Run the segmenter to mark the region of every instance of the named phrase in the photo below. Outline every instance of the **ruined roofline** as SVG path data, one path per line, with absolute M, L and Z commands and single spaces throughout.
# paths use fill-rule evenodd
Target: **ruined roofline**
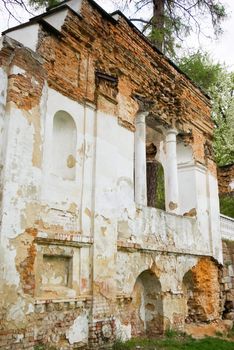
M 106 19 L 115 24 L 119 21 L 114 17 L 118 16 L 122 17 L 127 23 L 134 31 L 138 35 L 158 54 L 164 59 L 177 71 L 181 74 L 189 81 L 190 81 L 193 86 L 200 91 L 203 96 L 208 100 L 209 106 L 210 104 L 211 98 L 208 93 L 207 93 L 197 84 L 185 73 L 169 58 L 163 53 L 152 43 L 150 41 L 121 11 L 117 10 L 111 13 L 106 12 L 104 9 L 93 0 L 87 0 L 90 4 L 96 8 Z M 60 3 L 56 5 L 47 8 L 45 12 L 37 16 L 33 17 L 27 22 L 13 27 L 6 30 L 2 32 L 2 36 L 12 31 L 23 28 L 35 23 L 39 23 L 46 17 L 50 15 L 66 9 L 70 10 L 74 14 L 78 16 L 82 19 L 83 18 L 81 14 L 67 4 L 72 0 L 65 0 Z
M 45 17 L 49 16 L 50 15 L 61 11 L 65 9 L 69 9 L 72 13 L 76 15 L 82 19 L 83 18 L 81 14 L 77 11 L 76 11 L 71 7 L 67 4 L 72 1 L 70 0 L 65 0 L 60 3 L 56 5 L 52 6 L 46 8 L 46 12 L 43 12 L 42 14 L 35 16 L 31 18 L 26 22 L 7 29 L 1 33 L 4 35 L 11 32 L 12 31 L 26 27 L 38 22 Z M 95 6 L 107 19 L 114 23 L 118 22 L 113 18 L 111 14 L 108 13 L 94 1 L 92 0 L 88 0 L 91 4 Z
M 202 94 L 203 94 L 210 102 L 211 98 L 208 93 L 207 93 L 197 84 L 184 72 L 168 57 L 151 42 L 135 25 L 119 10 L 117 10 L 113 12 L 112 11 L 111 16 L 115 16 L 117 15 L 121 16 L 136 33 L 148 44 L 152 47 L 154 51 L 155 51 L 160 55 L 174 68 L 181 74 L 187 78 L 193 85 L 195 88 L 199 89 Z M 93 2 L 93 0 L 89 0 L 87 1 Z
M 52 14 L 57 13 L 65 9 L 68 9 L 72 11 L 73 13 L 81 18 L 83 17 L 79 14 L 79 13 L 75 11 L 70 7 L 66 4 L 65 4 L 55 7 L 51 8 L 51 10 L 45 12 L 37 16 L 30 18 L 27 22 L 17 25 L 13 27 L 9 28 L 2 32 L 2 35 L 5 35 L 13 31 L 29 26 L 35 23 L 38 23 L 46 17 Z M 67 2 L 71 0 L 66 1 Z
M 109 13 L 103 9 L 100 5 L 93 0 L 87 0 L 92 6 L 96 7 L 96 9 L 100 12 L 109 20 L 115 23 L 117 21 L 113 18 L 112 14 L 114 13 Z M 66 4 L 72 0 L 63 0 L 58 4 L 52 5 L 46 8 L 46 11 L 51 11 L 49 10 L 55 9 L 63 5 L 64 4 Z M 82 1 L 84 0 L 80 0 Z

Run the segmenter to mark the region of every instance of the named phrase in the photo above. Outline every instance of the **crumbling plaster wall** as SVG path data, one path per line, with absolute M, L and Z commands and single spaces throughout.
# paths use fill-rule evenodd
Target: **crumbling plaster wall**
M 90 267 L 91 263 L 90 248 L 92 241 L 90 237 L 90 221 L 85 234 L 81 237 L 79 228 L 82 214 L 88 216 L 82 212 L 81 198 L 85 202 L 80 194 L 82 186 L 80 179 L 83 172 L 83 151 L 84 135 L 83 130 L 79 129 L 77 146 L 79 155 L 77 169 L 78 175 L 74 183 L 66 182 L 53 176 L 50 170 L 52 147 L 52 140 L 47 136 L 51 134 L 51 122 L 56 111 L 66 108 L 66 110 L 79 119 L 77 123 L 82 129 L 82 123 L 85 113 L 83 106 L 78 107 L 74 102 L 49 89 L 43 77 L 44 72 L 41 66 L 41 57 L 13 42 L 6 45 L 1 57 L 3 65 L 6 51 L 12 49 L 11 61 L 10 65 L 3 68 L 9 75 L 7 95 L 7 103 L 1 115 L 4 129 L 4 137 L 1 137 L 3 156 L 2 186 L 1 239 L 1 317 L 4 321 L 1 325 L 1 347 L 5 349 L 9 347 L 21 348 L 26 344 L 33 346 L 39 341 L 57 343 L 65 336 L 68 344 L 83 341 L 87 344 L 88 334 L 88 318 L 90 307 L 87 302 L 90 291 Z M 72 330 L 81 318 L 83 323 L 82 329 L 74 335 Z M 55 261 L 50 268 L 54 269 L 54 274 L 51 278 L 47 265 L 45 265 L 46 257 L 48 262 Z M 62 313 L 67 321 L 59 328 L 58 323 Z M 89 181 L 85 198 L 89 200 L 91 184 Z M 65 281 L 61 274 L 62 270 L 70 275 Z M 45 331 L 51 324 L 51 330 L 56 329 L 54 333 Z M 59 300 L 53 307 L 52 299 Z M 71 261 L 68 272 L 67 260 Z M 91 145 L 89 152 L 93 152 Z M 57 312 L 48 314 L 52 310 Z
M 64 24 L 52 32 L 42 21 L 33 36 L 34 43 L 28 49 L 13 40 L 6 40 L 0 54 L 3 97 L 2 105 L 7 102 L 0 115 L 3 127 L 2 148 L 2 180 L 1 253 L 1 288 L 2 336 L 2 348 L 12 344 L 20 349 L 26 344 L 50 343 L 58 347 L 63 346 L 70 348 L 87 344 L 89 336 L 90 346 L 111 341 L 115 338 L 118 324 L 130 334 L 130 327 L 120 319 L 115 322 L 113 316 L 117 313 L 116 298 L 121 291 L 129 295 L 139 274 L 152 267 L 152 258 L 148 251 L 160 251 L 152 254 L 158 269 L 163 272 L 160 278 L 165 301 L 165 327 L 170 324 L 182 329 L 184 320 L 184 301 L 178 297 L 185 268 L 194 266 L 198 260 L 195 255 L 214 255 L 219 258 L 218 252 L 212 249 L 209 240 L 199 228 L 195 218 L 170 215 L 152 208 L 137 208 L 134 199 L 134 119 L 139 107 L 132 94 L 137 93 L 154 101 L 155 105 L 151 113 L 157 121 L 166 127 L 173 126 L 181 132 L 192 149 L 194 160 L 207 166 L 203 180 L 208 172 L 215 182 L 215 174 L 212 159 L 208 164 L 205 154 L 205 141 L 211 138 L 212 128 L 209 116 L 210 107 L 206 98 L 160 54 L 156 51 L 120 16 L 117 22 L 105 16 L 91 3 L 83 1 L 81 10 L 82 18 L 73 12 L 67 10 Z M 70 114 L 77 126 L 77 152 L 75 181 L 68 181 L 51 173 L 53 133 L 53 116 L 61 110 Z M 126 262 L 130 268 L 129 272 L 132 276 L 130 283 L 125 275 Z M 142 253 L 121 252 L 127 247 L 131 249 L 141 249 Z M 217 232 L 215 246 L 217 250 L 219 237 Z M 48 266 L 56 273 L 47 273 Z M 217 307 L 212 317 L 218 315 Z M 12 37 L 18 40 L 20 33 Z M 52 332 L 47 332 L 48 324 Z
M 224 304 L 224 310 L 223 315 L 225 319 L 233 320 L 234 322 L 234 240 L 228 240 L 222 239 L 223 250 L 224 262 L 222 279 L 223 285 L 223 292 L 224 296 L 223 300 Z
M 154 250 L 143 250 L 123 245 L 118 248 L 118 268 L 117 275 L 118 301 L 117 334 L 119 334 L 124 338 L 129 337 L 135 333 L 135 314 L 139 314 L 143 322 L 144 320 L 141 315 L 142 303 L 142 299 L 134 300 L 134 286 L 139 275 L 145 271 L 149 271 L 158 278 L 161 288 L 158 298 L 162 304 L 156 312 L 161 316 L 163 330 L 172 327 L 183 331 L 185 324 L 185 317 L 187 310 L 187 304 L 188 300 L 184 288 L 183 279 L 187 272 L 191 270 L 194 277 L 195 283 L 193 304 L 195 304 L 193 316 L 196 321 L 211 321 L 219 318 L 221 308 L 220 279 L 219 281 L 220 274 L 218 265 L 213 261 L 208 258 L 201 258 L 192 255 L 174 254 L 167 252 L 154 252 Z M 126 266 L 131 266 L 131 269 L 126 269 Z M 139 326 L 138 331 L 142 328 Z M 152 288 L 151 292 L 154 292 Z

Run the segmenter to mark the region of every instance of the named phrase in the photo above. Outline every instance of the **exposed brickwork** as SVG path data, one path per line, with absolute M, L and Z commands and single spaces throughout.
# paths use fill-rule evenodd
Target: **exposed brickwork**
M 224 258 L 223 272 L 222 281 L 223 285 L 223 289 L 224 301 L 223 299 L 224 306 L 224 310 L 223 315 L 225 319 L 233 320 L 234 322 L 234 242 L 232 241 L 222 241 L 223 251 L 223 260 Z
M 189 308 L 189 316 L 192 321 L 211 321 L 219 318 L 221 307 L 221 301 L 219 273 L 219 266 L 208 258 L 205 258 L 200 260 L 196 266 L 192 268 L 193 288 L 193 297 L 189 300 L 188 304 Z
M 210 106 L 208 98 L 171 63 L 160 53 L 150 45 L 134 27 L 130 26 L 123 15 L 116 21 L 105 15 L 90 1 L 84 0 L 81 9 L 82 17 L 69 10 L 60 34 L 40 21 L 39 39 L 35 53 L 12 40 L 5 43 L 0 52 L 0 64 L 8 74 L 7 109 L 13 106 L 22 112 L 22 122 L 33 127 L 28 133 L 24 147 L 29 147 L 26 143 L 33 132 L 32 167 L 37 168 L 38 173 L 31 171 L 29 166 L 28 177 L 41 179 L 39 174 L 42 168 L 43 148 L 43 131 L 47 110 L 42 116 L 42 95 L 46 85 L 72 100 L 80 103 L 89 102 L 99 111 L 116 117 L 119 124 L 131 131 L 135 130 L 134 120 L 139 107 L 136 95 L 151 105 L 150 116 L 156 126 L 176 127 L 181 135 L 192 147 L 195 160 L 206 165 L 214 174 L 215 168 L 211 152 L 207 161 L 207 139 L 211 143 L 213 126 L 210 117 Z M 0 301 L 3 305 L 0 312 L 0 349 L 34 349 L 35 345 L 47 344 L 61 350 L 97 348 L 112 343 L 116 336 L 115 310 L 119 307 L 119 313 L 124 325 L 131 323 L 133 327 L 132 335 L 140 335 L 139 329 L 143 330 L 142 321 L 136 314 L 135 309 L 140 306 L 139 299 L 140 292 L 136 293 L 133 304 L 130 297 L 124 297 L 119 306 L 116 299 L 115 281 L 107 257 L 103 268 L 111 270 L 108 282 L 92 280 L 94 272 L 92 257 L 87 257 L 87 266 L 78 268 L 88 270 L 86 278 L 76 281 L 79 289 L 86 289 L 87 285 L 91 285 L 93 296 L 92 305 L 88 300 L 50 301 L 36 303 L 36 260 L 38 256 L 37 244 L 45 245 L 45 240 L 36 237 L 39 230 L 46 236 L 47 242 L 54 244 L 58 251 L 56 257 L 65 254 L 58 236 L 64 234 L 70 237 L 84 233 L 66 229 L 65 224 L 71 220 L 71 215 L 67 217 L 62 213 L 64 219 L 60 224 L 59 219 L 52 224 L 47 223 L 42 216 L 50 210 L 39 203 L 37 208 L 33 209 L 33 204 L 29 203 L 32 212 L 29 218 L 9 242 L 15 253 L 12 263 L 19 279 L 17 287 L 6 285 L 3 294 L 8 296 Z M 202 310 L 198 318 L 204 321 L 217 317 L 219 312 L 218 266 L 207 258 L 200 261 L 193 271 L 197 289 L 194 294 L 195 305 L 200 305 Z M 79 315 L 88 315 L 89 322 L 89 345 L 82 343 L 69 344 L 67 333 Z M 163 314 L 161 310 L 152 320 L 150 335 L 163 332 Z M 137 242 L 127 242 L 119 241 L 119 246 L 131 252 L 143 249 Z M 176 328 L 182 327 L 184 320 L 184 313 L 174 312 L 172 322 Z M 21 316 L 22 320 L 17 316 L 8 321 L 7 313 L 14 305 Z M 160 305 L 164 297 L 170 296 L 171 290 L 157 295 Z M 157 308 L 151 302 L 146 305 L 149 312 Z M 52 257 L 55 248 L 48 247 L 44 255 L 50 252 Z M 180 304 L 183 297 L 181 293 L 179 297 L 172 295 Z M 109 233 L 104 226 L 103 241 Z M 71 245 L 69 260 L 76 248 Z M 110 220 L 100 213 L 103 219 L 110 224 Z M 75 213 L 84 209 L 79 207 L 74 209 Z M 90 212 L 92 220 L 98 216 Z M 101 253 L 98 257 L 100 261 L 104 258 Z M 22 207 L 26 204 L 22 195 Z M 79 220 L 74 213 L 74 222 Z M 38 196 L 42 196 L 38 185 Z M 116 249 L 117 242 L 111 242 Z M 148 294 L 152 291 L 149 285 Z M 64 271 L 67 265 L 63 265 Z
M 81 12 L 83 19 L 73 13 L 69 12 L 62 29 L 62 37 L 57 37 L 48 32 L 46 28 L 41 27 L 40 40 L 38 47 L 38 52 L 45 61 L 44 68 L 48 75 L 48 84 L 61 93 L 81 102 L 85 100 L 93 102 L 99 97 L 98 109 L 105 111 L 110 111 L 118 116 L 119 122 L 128 128 L 134 128 L 134 119 L 138 106 L 132 95 L 136 93 L 153 102 L 152 113 L 154 118 L 162 123 L 177 125 L 178 129 L 186 133 L 192 132 L 195 158 L 200 162 L 204 162 L 204 145 L 207 138 L 211 138 L 212 130 L 212 123 L 210 117 L 209 101 L 187 78 L 176 70 L 163 56 L 150 46 L 136 30 L 130 27 L 124 17 L 120 17 L 117 23 L 106 19 L 100 12 L 86 1 L 84 1 Z M 112 76 L 118 81 L 114 94 L 103 93 L 103 89 L 95 91 L 95 71 L 101 71 Z
M 111 345 L 110 344 L 115 342 L 116 336 L 116 328 L 115 321 L 114 317 L 109 319 L 104 319 L 95 322 L 90 325 L 89 347 L 89 348 L 96 349 L 100 347 L 98 346 L 105 346 L 106 343 L 109 347 Z
M 228 195 L 226 194 L 233 195 L 234 197 L 234 189 L 231 189 L 230 185 L 232 181 L 233 183 L 234 181 L 234 164 L 230 164 L 230 165 L 223 166 L 218 168 L 218 177 L 219 191 L 220 195 Z
M 34 350 L 34 346 L 39 345 L 46 345 L 50 344 L 50 346 L 60 349 L 68 350 L 76 348 L 81 344 L 70 344 L 66 338 L 67 329 L 73 325 L 75 319 L 86 310 L 87 312 L 89 309 L 89 302 L 76 301 L 58 302 L 54 303 L 48 300 L 46 303 L 34 304 L 34 313 L 28 316 L 27 327 L 23 327 L 19 329 L 4 328 L 0 326 L 0 350 L 16 349 L 18 350 L 27 349 Z M 82 349 L 88 348 L 84 343 Z
M 32 241 L 32 244 L 28 245 L 25 259 L 19 263 L 18 264 L 16 260 L 16 265 L 20 275 L 21 279 L 22 288 L 24 292 L 25 293 L 34 296 L 35 288 L 35 281 L 34 266 L 36 254 L 36 248 L 34 243 Z M 32 239 L 36 236 L 37 232 L 37 230 L 33 229 L 27 229 L 27 234 L 32 237 Z M 23 250 L 23 248 L 21 244 L 19 249 Z
M 14 74 L 10 73 L 9 78 L 9 83 L 8 102 L 14 102 L 18 108 L 25 110 L 30 110 L 34 107 L 38 105 L 40 100 L 44 81 L 44 72 L 42 68 L 41 63 L 36 60 L 31 53 L 23 48 L 19 48 L 14 51 L 14 56 L 11 62 L 12 67 L 14 65 L 22 69 L 22 73 Z

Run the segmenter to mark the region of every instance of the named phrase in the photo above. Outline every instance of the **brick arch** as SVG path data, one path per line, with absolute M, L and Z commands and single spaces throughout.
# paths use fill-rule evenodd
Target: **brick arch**
M 219 318 L 220 310 L 220 295 L 219 272 L 219 266 L 214 259 L 208 258 L 202 258 L 198 261 L 196 265 L 194 266 L 184 274 L 182 286 L 183 286 L 183 293 L 185 301 L 185 321 L 190 323 L 191 322 L 201 322 L 210 321 Z

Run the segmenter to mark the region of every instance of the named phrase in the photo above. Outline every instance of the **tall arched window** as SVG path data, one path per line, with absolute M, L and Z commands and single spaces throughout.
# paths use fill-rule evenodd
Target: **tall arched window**
M 165 210 L 165 189 L 164 182 L 165 184 L 164 175 L 164 170 L 162 164 L 156 160 L 157 149 L 154 143 L 151 142 L 146 145 L 146 168 L 147 190 L 147 206 L 154 207 L 160 209 Z
M 58 111 L 54 116 L 53 122 L 53 126 L 52 165 L 52 173 L 64 179 L 71 180 L 75 180 L 76 168 L 76 153 L 77 135 L 77 131 L 75 123 L 71 115 L 64 111 Z

